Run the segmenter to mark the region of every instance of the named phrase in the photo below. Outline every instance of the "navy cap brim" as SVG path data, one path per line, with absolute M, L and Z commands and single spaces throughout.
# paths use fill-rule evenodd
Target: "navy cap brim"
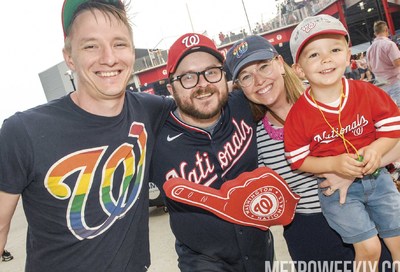
M 235 81 L 241 69 L 247 65 L 253 62 L 271 59 L 275 57 L 276 53 L 273 52 L 265 49 L 263 49 L 254 52 L 239 62 L 234 69 L 233 74 L 232 80 Z

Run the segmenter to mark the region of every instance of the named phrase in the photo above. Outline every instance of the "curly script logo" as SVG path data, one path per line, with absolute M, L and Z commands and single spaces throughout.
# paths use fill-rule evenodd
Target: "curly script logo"
M 197 35 L 190 35 L 192 36 L 188 36 L 183 39 L 182 42 L 187 48 L 194 46 L 198 44 L 199 44 L 200 40 L 199 36 Z
M 248 197 L 245 202 L 243 207 L 245 215 L 250 218 L 255 220 L 264 221 L 275 219 L 280 217 L 284 210 L 285 205 L 283 195 L 281 191 L 275 187 L 271 186 L 265 186 L 252 192 Z
M 311 31 L 312 29 L 316 27 L 316 23 L 312 21 L 310 22 L 302 27 L 301 26 L 301 30 L 302 30 L 307 33 Z
M 134 122 L 131 126 L 129 133 L 129 137 L 136 138 L 137 149 L 131 143 L 123 143 L 118 147 L 114 151 L 106 160 L 101 170 L 101 177 L 95 176 L 99 169 L 100 161 L 104 160 L 104 154 L 108 147 L 105 146 L 82 150 L 73 153 L 58 160 L 49 170 L 45 179 L 44 184 L 50 194 L 57 199 L 62 200 L 69 200 L 66 217 L 68 227 L 73 235 L 80 240 L 87 239 L 91 239 L 101 234 L 111 227 L 115 221 L 121 218 L 132 208 L 139 196 L 143 184 L 143 180 L 145 169 L 146 153 L 147 133 L 143 124 Z M 85 209 L 89 196 L 95 190 L 99 190 L 99 201 L 103 214 L 98 215 L 103 219 L 95 226 L 90 226 L 87 222 L 88 216 Z M 118 166 L 123 166 L 124 172 L 121 179 L 116 180 L 114 174 Z M 71 187 L 65 183 L 66 179 L 74 176 L 75 172 L 79 174 Z M 120 185 L 118 197 L 113 195 L 112 190 Z

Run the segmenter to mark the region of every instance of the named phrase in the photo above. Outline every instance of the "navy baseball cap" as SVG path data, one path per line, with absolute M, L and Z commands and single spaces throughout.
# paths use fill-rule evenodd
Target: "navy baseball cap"
M 258 35 L 251 35 L 237 42 L 231 47 L 227 53 L 226 58 L 226 66 L 230 71 L 232 75 L 232 80 L 235 81 L 238 75 L 240 70 L 246 65 L 253 62 L 271 59 L 278 55 L 279 55 L 274 46 L 270 43 L 264 38 Z
M 79 10 L 80 5 L 85 4 L 83 3 L 98 2 L 112 5 L 120 9 L 124 9 L 124 6 L 121 0 L 65 0 L 63 4 L 62 11 L 62 23 L 64 35 L 64 38 L 66 38 L 68 32 L 71 24 L 77 11 Z

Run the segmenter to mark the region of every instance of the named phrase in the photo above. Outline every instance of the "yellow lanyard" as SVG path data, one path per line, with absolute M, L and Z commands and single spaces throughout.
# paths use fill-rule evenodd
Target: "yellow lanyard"
M 342 140 L 348 154 L 350 153 L 348 149 L 347 143 L 349 145 L 350 145 L 355 152 L 357 156 L 357 160 L 361 162 L 363 161 L 363 156 L 359 155 L 358 151 L 355 147 L 350 141 L 345 138 L 342 127 L 341 122 L 342 101 L 345 97 L 343 90 L 343 86 L 341 89 L 340 101 L 339 106 L 339 112 L 338 121 L 339 125 L 340 133 L 336 130 L 333 127 L 328 121 L 325 116 L 323 112 L 317 103 L 312 94 L 312 91 L 310 87 L 310 95 L 313 101 L 313 102 L 317 107 L 325 121 L 335 134 L 339 136 Z M 371 174 L 375 177 L 377 177 L 380 173 L 380 168 L 378 168 Z
M 348 147 L 349 144 L 353 150 L 354 150 L 358 157 L 360 157 L 358 151 L 350 141 L 346 139 L 344 135 L 342 126 L 341 121 L 342 101 L 345 97 L 342 86 L 341 91 L 339 106 L 339 113 L 338 120 L 340 132 L 339 132 L 333 128 L 333 127 L 326 118 L 322 110 L 313 97 L 311 87 L 310 90 L 310 95 L 314 104 L 316 105 L 326 123 L 331 129 L 335 134 L 341 138 L 345 147 L 346 151 L 348 154 L 350 153 Z

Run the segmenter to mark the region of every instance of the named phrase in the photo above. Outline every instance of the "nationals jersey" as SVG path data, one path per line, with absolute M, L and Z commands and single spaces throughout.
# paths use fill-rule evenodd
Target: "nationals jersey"
M 28 224 L 26 272 L 56 271 L 61 272 L 121 272 L 146 271 L 150 263 L 148 223 L 148 171 L 156 135 L 174 104 L 173 100 L 146 94 L 126 93 L 124 105 L 121 113 L 113 117 L 105 117 L 91 114 L 78 107 L 71 99 L 69 95 L 29 110 L 17 113 L 5 121 L 0 131 L 0 191 L 21 195 Z
M 241 91 L 233 91 L 229 96 L 227 105 L 223 108 L 221 117 L 212 134 L 205 130 L 183 123 L 171 111 L 165 124 L 158 137 L 153 158 L 151 172 L 151 181 L 155 182 L 161 190 L 164 181 L 174 177 L 180 177 L 196 183 L 213 188 L 219 189 L 225 181 L 234 179 L 243 172 L 254 170 L 257 166 L 256 125 L 253 119 L 248 102 Z M 257 228 L 237 225 L 224 221 L 211 213 L 199 208 L 176 202 L 166 198 L 166 203 L 169 212 L 171 228 L 177 240 L 195 252 L 219 262 L 227 264 L 224 271 L 250 272 L 265 271 L 265 260 L 272 261 L 273 249 L 269 231 L 263 231 Z
M 292 169 L 298 169 L 302 164 L 307 156 L 322 157 L 329 156 L 333 156 L 345 153 L 346 149 L 341 138 L 335 132 L 342 132 L 344 136 L 357 150 L 370 144 L 378 138 L 382 137 L 393 138 L 400 138 L 400 121 L 399 110 L 391 98 L 382 90 L 374 85 L 366 82 L 354 80 L 348 80 L 343 77 L 343 89 L 344 95 L 341 102 L 341 108 L 332 106 L 317 102 L 317 106 L 310 95 L 310 89 L 307 90 L 292 107 L 285 122 L 284 145 L 285 143 L 285 154 L 291 164 Z M 356 153 L 354 149 L 348 144 L 349 153 Z M 332 127 L 331 129 L 327 123 L 328 122 Z

